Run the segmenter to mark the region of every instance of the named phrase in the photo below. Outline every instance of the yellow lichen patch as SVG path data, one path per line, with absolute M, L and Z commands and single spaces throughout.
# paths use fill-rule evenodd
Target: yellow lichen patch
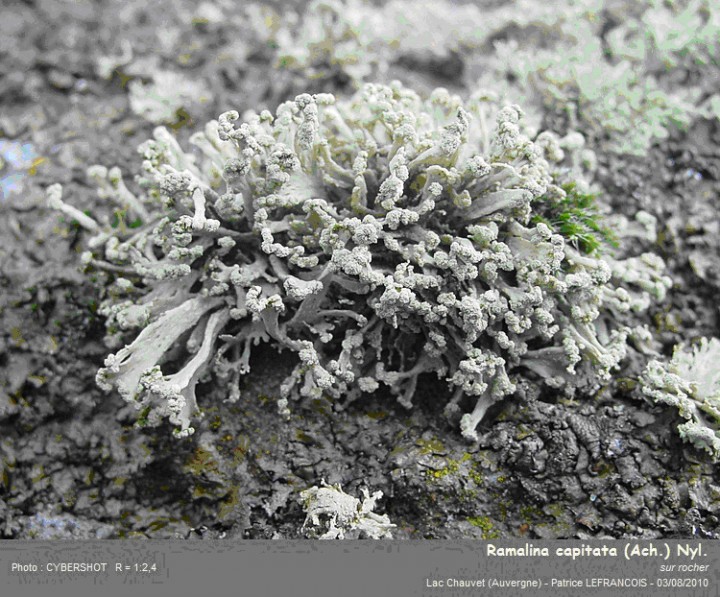
M 123 90 L 127 86 L 129 82 L 135 78 L 135 77 L 127 75 L 120 70 L 121 69 L 116 69 L 115 73 L 116 72 L 119 78 L 120 85 Z
M 468 477 L 474 482 L 476 486 L 481 486 L 484 482 L 484 477 L 482 473 L 478 468 L 477 464 L 474 464 L 468 473 Z
M 22 331 L 19 327 L 13 327 L 10 332 L 11 338 L 13 342 L 16 346 L 23 346 L 26 344 L 26 340 L 24 339 Z
M 482 533 L 482 540 L 488 540 L 500 538 L 499 530 L 495 529 L 491 519 L 487 516 L 478 516 L 474 517 L 469 517 L 467 520 L 471 525 L 480 529 Z
M 233 464 L 236 465 L 240 464 L 245 458 L 250 446 L 250 441 L 248 437 L 242 435 L 237 438 L 237 444 L 233 450 Z
M 240 503 L 240 492 L 238 487 L 234 487 L 229 493 L 226 499 L 221 502 L 218 512 L 218 517 L 221 521 L 231 519 L 234 515 Z
M 520 441 L 528 437 L 533 434 L 533 431 L 524 426 L 525 425 L 519 424 L 515 436 L 516 441 Z
M 468 462 L 472 458 L 469 453 L 465 453 L 460 459 L 446 459 L 446 464 L 443 468 L 427 471 L 426 474 L 430 479 L 440 480 L 450 475 L 458 474 L 462 463 Z
M 28 174 L 31 176 L 35 176 L 37 173 L 37 168 L 48 160 L 43 157 L 35 158 L 28 169 Z
M 420 449 L 420 453 L 424 455 L 432 454 L 445 453 L 445 448 L 442 442 L 434 437 L 428 440 L 422 439 L 418 439 L 415 443 Z
M 209 450 L 199 447 L 193 454 L 189 461 L 186 464 L 186 470 L 187 470 L 194 475 L 199 476 L 208 472 L 216 472 L 219 470 L 219 466 L 213 455 Z
M 388 417 L 388 413 L 384 411 L 372 411 L 366 413 L 366 416 L 374 420 L 382 420 Z

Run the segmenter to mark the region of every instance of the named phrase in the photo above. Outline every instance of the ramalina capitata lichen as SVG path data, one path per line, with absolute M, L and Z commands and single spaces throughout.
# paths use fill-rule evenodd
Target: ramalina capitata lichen
M 344 492 L 339 484 L 329 485 L 323 480 L 322 485 L 309 488 L 300 493 L 300 502 L 306 513 L 306 518 L 301 528 L 307 537 L 328 540 L 352 538 L 392 539 L 392 530 L 397 526 L 391 523 L 387 515 L 380 515 L 374 512 L 377 502 L 383 495 L 380 490 L 371 495 L 365 487 L 362 491 L 363 497 L 362 501 Z
M 720 365 L 720 341 L 716 338 L 702 338 L 695 346 L 689 347 L 681 345 L 676 347 L 672 359 L 666 363 L 656 360 L 650 361 L 640 379 L 641 392 L 657 403 L 676 407 L 679 414 L 686 421 L 678 426 L 679 435 L 683 440 L 692 444 L 697 448 L 705 450 L 716 460 L 720 459 Z
M 292 399 L 330 398 L 340 407 L 385 385 L 406 409 L 411 407 L 421 374 L 432 373 L 447 383 L 446 413 L 460 424 L 463 435 L 471 440 L 489 405 L 514 393 L 519 378 L 529 378 L 557 389 L 598 388 L 625 357 L 629 330 L 623 318 L 662 297 L 668 285 L 661 261 L 646 254 L 629 263 L 603 257 L 598 251 L 604 232 L 594 218 L 589 192 L 570 154 L 578 139 L 526 131 L 518 106 L 499 107 L 481 98 L 464 102 L 440 88 L 426 100 L 400 85 L 366 85 L 352 99 L 341 101 L 328 94 L 301 95 L 276 109 L 240 118 L 236 112 L 226 112 L 191 138 L 193 148 L 185 151 L 164 127 L 139 149 L 145 159 L 137 181 L 141 193 L 131 193 L 117 169 L 91 168 L 102 197 L 116 202 L 118 211 L 103 225 L 63 203 L 59 186 L 50 188 L 51 203 L 93 233 L 83 258 L 87 270 L 108 276 L 100 312 L 107 320 L 108 340 L 116 349 L 96 376 L 101 388 L 116 389 L 141 412 L 141 422 L 153 425 L 167 416 L 180 436 L 191 434 L 198 408 L 194 389 L 203 375 L 213 374 L 237 401 L 240 378 L 249 371 L 252 347 L 266 342 L 293 354 L 298 364 L 283 384 L 278 410 L 287 415 Z

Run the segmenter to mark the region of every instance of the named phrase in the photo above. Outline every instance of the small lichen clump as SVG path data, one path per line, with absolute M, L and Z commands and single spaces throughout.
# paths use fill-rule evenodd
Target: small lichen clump
M 197 383 L 209 370 L 226 383 L 231 401 L 239 398 L 239 378 L 249 371 L 252 346 L 264 341 L 296 354 L 297 365 L 283 384 L 279 412 L 288 414 L 290 399 L 326 397 L 343 405 L 384 385 L 409 409 L 421 374 L 434 373 L 451 388 L 446 411 L 453 419 L 463 411 L 464 396 L 473 401 L 472 412 L 461 417 L 462 434 L 470 439 L 490 404 L 515 392 L 518 377 L 560 388 L 593 388 L 607 379 L 626 354 L 627 315 L 662 297 L 669 284 L 661 260 L 647 254 L 624 263 L 599 254 L 603 235 L 578 168 L 576 132 L 563 140 L 552 133 L 526 131 L 518 106 L 499 107 L 480 97 L 464 102 L 440 88 L 425 101 L 406 87 L 368 84 L 349 100 L 341 101 L 328 94 L 301 95 L 270 113 L 249 114 L 240 123 L 237 112 L 227 112 L 191 138 L 194 149 L 186 152 L 163 127 L 141 149 L 144 159 L 138 195 L 127 189 L 118 169 L 92 168 L 103 197 L 114 200 L 119 208 L 104 226 L 62 203 L 58 186 L 50 188 L 51 203 L 94 233 L 83 259 L 88 269 L 107 276 L 100 313 L 107 318 L 108 340 L 116 350 L 96 376 L 103 389 L 116 388 L 153 425 L 167 416 L 182 436 L 193 432 Z M 126 334 L 141 330 L 132 343 L 123 347 Z
M 716 459 L 720 459 L 720 365 L 720 340 L 703 338 L 695 347 L 689 348 L 682 346 L 676 347 L 673 357 L 667 364 L 655 359 L 649 363 L 641 379 L 641 391 L 658 403 L 677 407 L 680 416 L 687 421 L 678 426 L 678 432 L 683 439 L 698 448 L 705 450 Z
M 386 515 L 380 515 L 374 512 L 377 501 L 383 496 L 380 490 L 371 495 L 367 489 L 363 489 L 363 497 L 362 501 L 344 492 L 339 484 L 329 485 L 323 482 L 321 487 L 314 486 L 300 493 L 300 501 L 306 514 L 302 529 L 308 537 L 329 540 L 351 538 L 392 539 L 392 529 L 396 527 Z

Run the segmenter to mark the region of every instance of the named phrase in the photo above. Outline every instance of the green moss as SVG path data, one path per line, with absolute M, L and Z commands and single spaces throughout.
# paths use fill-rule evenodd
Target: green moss
M 151 410 L 150 405 L 141 410 L 139 414 L 135 424 L 138 428 L 142 428 L 147 426 L 149 421 L 148 417 Z
M 566 238 L 570 244 L 585 254 L 597 253 L 605 245 L 618 246 L 617 240 L 612 230 L 602 223 L 602 218 L 597 206 L 597 195 L 580 191 L 574 181 L 561 185 L 562 190 L 566 193 L 564 197 L 550 195 L 537 199 L 536 208 L 540 214 L 533 216 L 533 223 L 545 223 L 555 232 Z

